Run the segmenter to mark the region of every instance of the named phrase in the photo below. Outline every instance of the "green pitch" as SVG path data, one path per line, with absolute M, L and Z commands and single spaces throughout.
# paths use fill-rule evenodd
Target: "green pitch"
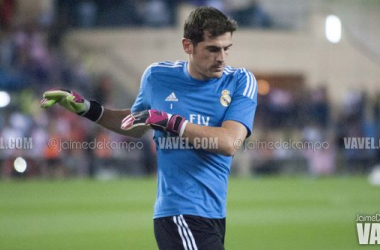
M 24 181 L 0 182 L 0 249 L 156 249 L 153 233 L 152 216 L 156 184 L 155 179 L 122 179 L 106 182 L 83 180 L 59 181 Z M 357 214 L 373 214 L 380 213 L 380 187 L 370 187 L 365 178 L 353 177 L 320 179 L 300 178 L 288 178 L 240 179 L 231 179 L 229 185 L 226 248 L 239 250 L 246 249 L 329 249 L 340 250 L 371 248 L 378 248 L 378 246 L 362 246 L 358 244 L 355 221 Z

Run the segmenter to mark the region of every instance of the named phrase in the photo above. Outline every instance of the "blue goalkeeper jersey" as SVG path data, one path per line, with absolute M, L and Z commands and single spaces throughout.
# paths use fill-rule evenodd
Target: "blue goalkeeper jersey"
M 231 120 L 243 124 L 247 130 L 247 137 L 251 134 L 257 102 L 257 83 L 255 77 L 247 70 L 243 68 L 235 69 L 227 66 L 224 70 L 222 77 L 204 81 L 198 80 L 190 76 L 187 69 L 188 62 L 182 61 L 170 62 L 166 61 L 150 65 L 143 74 L 139 93 L 132 108 L 132 112 L 154 109 L 160 110 L 172 114 L 178 114 L 186 118 L 189 122 L 205 126 L 221 127 L 224 121 Z M 154 208 L 154 218 L 178 215 L 182 214 L 199 216 L 209 218 L 226 218 L 226 206 L 227 186 L 232 158 L 227 156 L 198 149 L 163 147 L 162 138 L 167 138 L 167 134 L 160 131 L 155 131 L 154 139 L 156 143 L 157 153 L 157 173 L 158 183 L 157 196 Z

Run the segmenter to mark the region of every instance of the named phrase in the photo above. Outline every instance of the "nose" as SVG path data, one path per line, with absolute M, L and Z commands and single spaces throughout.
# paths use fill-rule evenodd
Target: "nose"
M 220 50 L 219 54 L 218 52 L 217 61 L 220 63 L 224 63 L 226 58 L 226 53 L 223 49 L 221 50 Z

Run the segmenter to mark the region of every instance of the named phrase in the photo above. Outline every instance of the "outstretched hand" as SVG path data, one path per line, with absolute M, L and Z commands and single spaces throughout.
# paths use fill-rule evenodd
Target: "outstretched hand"
M 81 97 L 78 93 L 67 90 L 61 89 L 54 89 L 47 91 L 43 94 L 43 98 L 40 103 L 41 108 L 48 108 L 52 106 L 56 103 L 60 104 L 62 106 L 70 111 L 75 113 L 79 115 L 82 115 L 86 113 L 89 109 L 90 105 L 89 101 L 88 101 Z

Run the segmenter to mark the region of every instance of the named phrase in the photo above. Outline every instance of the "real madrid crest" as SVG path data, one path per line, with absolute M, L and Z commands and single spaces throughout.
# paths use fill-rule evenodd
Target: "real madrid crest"
M 222 106 L 227 107 L 229 106 L 231 102 L 231 98 L 230 93 L 228 90 L 223 90 L 221 93 L 220 102 Z

